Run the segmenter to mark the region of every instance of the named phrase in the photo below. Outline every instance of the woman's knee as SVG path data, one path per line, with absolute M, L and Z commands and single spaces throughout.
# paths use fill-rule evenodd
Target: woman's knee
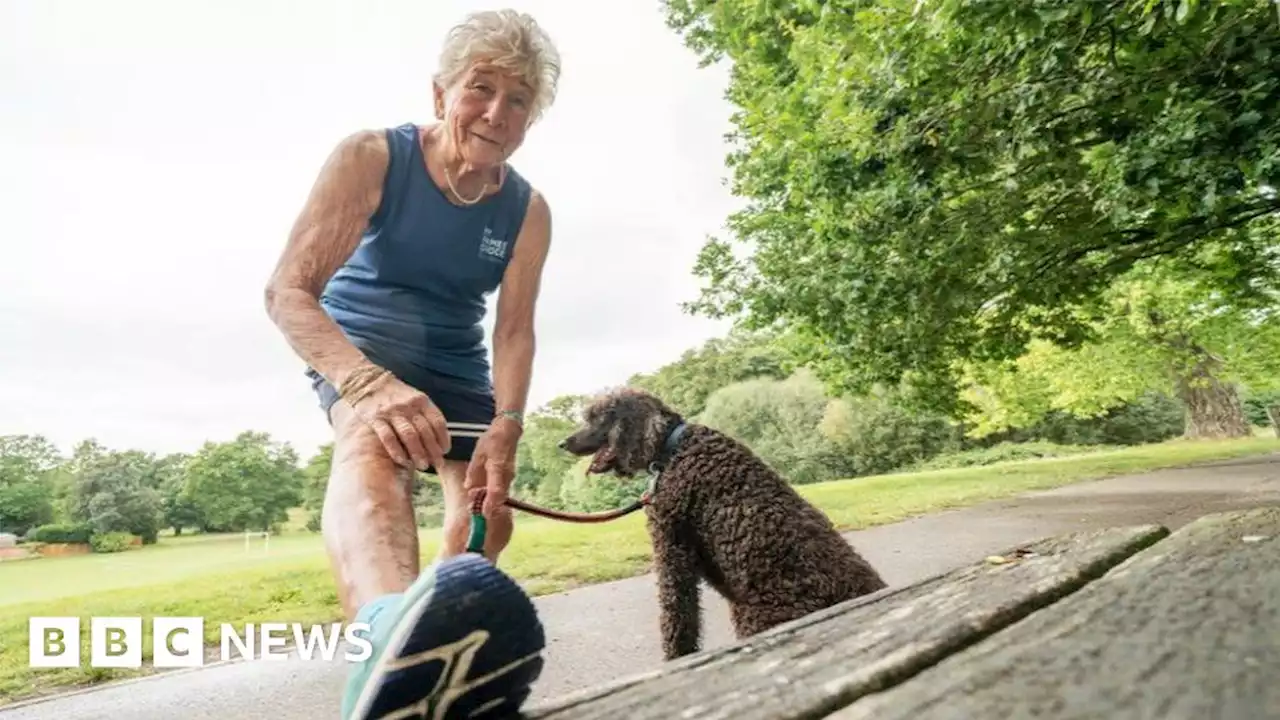
M 349 521 L 362 525 L 370 523 L 380 527 L 414 524 L 412 504 L 414 475 L 392 461 L 373 432 L 352 412 L 338 404 L 333 409 L 334 435 L 330 474 L 325 494 L 324 516 L 338 524 L 322 522 L 322 526 L 331 525 L 333 532 L 340 532 L 339 526 L 345 527 Z

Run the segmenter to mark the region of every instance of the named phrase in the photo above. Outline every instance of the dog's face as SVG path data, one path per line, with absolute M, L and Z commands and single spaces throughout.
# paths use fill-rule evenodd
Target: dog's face
M 670 429 L 683 419 L 656 397 L 644 391 L 626 388 L 600 396 L 584 409 L 582 426 L 560 443 L 560 448 L 579 457 L 593 455 L 588 472 L 594 474 L 613 472 L 621 477 L 630 477 L 646 471 L 659 454 Z

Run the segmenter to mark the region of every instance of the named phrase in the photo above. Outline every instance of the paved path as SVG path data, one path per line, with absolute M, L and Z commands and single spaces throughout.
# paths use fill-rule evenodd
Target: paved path
M 1280 454 L 1267 457 L 1091 482 L 919 518 L 848 534 L 848 539 L 878 567 L 892 586 L 902 585 L 975 561 L 993 553 L 1044 536 L 1077 530 L 1127 524 L 1161 523 L 1173 529 L 1206 513 L 1280 503 Z M 265 718 L 276 720 L 316 720 L 337 717 L 343 674 L 341 664 L 293 659 L 285 662 L 240 662 L 130 681 L 0 711 L 0 720 L 131 718 L 135 720 L 231 720 Z M 538 598 L 537 603 L 549 636 L 548 663 L 535 692 L 535 701 L 652 668 L 660 663 L 654 583 L 650 575 Z M 725 606 L 714 593 L 704 592 L 707 648 L 732 641 Z

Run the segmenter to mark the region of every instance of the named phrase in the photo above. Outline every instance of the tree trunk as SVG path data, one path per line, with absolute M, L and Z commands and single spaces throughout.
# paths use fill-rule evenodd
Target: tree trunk
M 1208 360 L 1198 363 L 1188 375 L 1180 378 L 1178 383 L 1179 395 L 1186 408 L 1185 437 L 1189 439 L 1223 439 L 1247 437 L 1252 436 L 1252 430 L 1246 418 L 1238 391 L 1234 385 L 1221 382 L 1212 375 L 1213 364 Z
M 1268 406 L 1267 413 L 1272 425 L 1273 431 L 1278 438 L 1280 438 L 1280 404 L 1275 404 Z

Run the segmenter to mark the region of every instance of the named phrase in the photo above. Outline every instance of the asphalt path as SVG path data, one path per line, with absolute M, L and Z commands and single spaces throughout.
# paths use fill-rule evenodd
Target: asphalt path
M 846 534 L 849 541 L 880 569 L 888 584 L 900 587 L 1036 539 L 1069 531 L 1158 522 L 1174 529 L 1204 514 L 1280 503 L 1280 454 L 1084 483 L 932 515 Z M 0 720 L 91 720 L 126 717 L 132 720 L 257 720 L 315 720 L 338 717 L 344 675 L 343 661 L 305 660 L 294 657 L 282 662 L 256 661 L 227 663 L 115 683 L 0 709 Z M 661 664 L 655 587 L 652 574 L 536 598 L 536 604 L 548 635 L 547 663 L 531 703 L 652 669 Z M 712 592 L 704 589 L 704 647 L 722 646 L 733 641 L 724 603 Z

